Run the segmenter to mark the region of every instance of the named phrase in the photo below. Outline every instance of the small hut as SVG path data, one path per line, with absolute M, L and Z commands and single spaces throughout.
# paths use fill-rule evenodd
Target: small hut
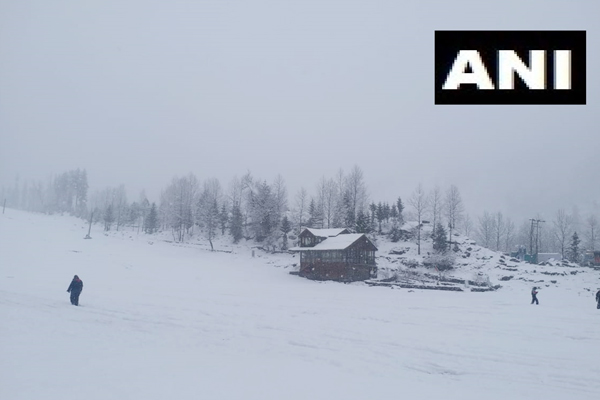
M 308 227 L 300 234 L 300 242 L 301 246 L 289 249 L 300 253 L 300 266 L 299 275 L 314 280 L 333 280 L 347 282 L 365 280 L 376 276 L 377 270 L 375 259 L 376 246 L 363 234 L 351 234 L 345 229 L 332 236 L 324 237 L 325 232 L 315 232 Z M 330 231 L 328 230 L 316 230 L 320 231 Z M 307 238 L 303 242 L 302 238 Z

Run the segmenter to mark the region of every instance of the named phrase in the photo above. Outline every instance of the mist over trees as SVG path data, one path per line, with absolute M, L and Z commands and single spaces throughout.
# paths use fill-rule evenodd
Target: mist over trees
M 7 206 L 33 212 L 40 212 L 49 214 L 60 213 L 65 213 L 79 217 L 85 217 L 87 213 L 88 189 L 89 188 L 86 169 L 78 169 L 51 176 L 45 182 L 39 181 L 21 181 L 20 177 L 16 177 L 13 187 L 2 187 L 2 201 L 6 200 Z
M 363 170 L 356 165 L 348 172 L 341 169 L 333 176 L 323 176 L 290 195 L 283 177 L 278 174 L 272 181 L 247 173 L 239 177 L 234 177 L 224 185 L 215 178 L 200 179 L 193 173 L 174 178 L 165 185 L 156 201 L 151 202 L 143 191 L 131 200 L 123 184 L 90 192 L 86 169 L 76 169 L 52 176 L 45 181 L 26 181 L 17 177 L 13 185 L 2 186 L 0 194 L 8 207 L 49 214 L 66 214 L 92 221 L 106 231 L 128 230 L 150 235 L 167 231 L 175 242 L 183 242 L 191 238 L 206 240 L 214 250 L 214 239 L 221 237 L 233 243 L 250 240 L 270 250 L 284 250 L 296 245 L 297 236 L 303 228 L 348 228 L 354 232 L 387 236 L 391 241 L 410 240 L 416 243 L 420 254 L 422 240 L 432 241 L 436 253 L 452 252 L 453 237 L 464 235 L 493 250 L 509 253 L 523 247 L 530 253 L 558 253 L 562 258 L 581 261 L 585 252 L 600 249 L 600 219 L 593 213 L 580 215 L 577 206 L 569 212 L 562 208 L 545 220 L 542 215 L 516 223 L 500 211 L 486 212 L 474 218 L 468 213 L 457 186 L 450 184 L 445 188 L 438 186 L 427 189 L 420 183 L 412 193 L 400 193 L 393 202 L 370 198 Z M 422 236 L 425 224 L 430 226 L 426 237 Z

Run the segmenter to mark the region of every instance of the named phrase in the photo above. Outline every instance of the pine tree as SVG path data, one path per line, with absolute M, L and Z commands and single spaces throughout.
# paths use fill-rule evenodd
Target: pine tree
M 570 257 L 569 256 L 570 261 L 575 263 L 579 262 L 579 252 L 580 252 L 579 248 L 580 240 L 576 232 L 575 231 L 572 237 L 572 240 L 569 253 Z
M 349 192 L 345 192 L 342 198 L 342 205 L 344 212 L 344 222 L 346 227 L 351 227 L 355 226 L 356 222 L 357 215 L 356 215 L 354 207 L 352 205 L 352 201 L 351 196 Z
M 271 188 L 265 180 L 261 183 L 257 183 L 254 189 L 249 192 L 248 197 L 248 211 L 250 219 L 250 230 L 254 235 L 256 241 L 261 242 L 266 239 L 272 239 L 272 235 L 279 224 L 279 215 L 277 215 L 277 201 L 276 197 L 273 193 Z
M 287 235 L 291 230 L 291 224 L 287 217 L 288 216 L 284 216 L 282 220 L 280 230 L 283 234 L 283 243 L 282 248 L 283 250 L 287 250 L 288 244 L 288 239 Z
M 357 233 L 368 233 L 371 231 L 369 222 L 369 218 L 367 214 L 363 210 L 359 210 L 357 214 L 356 223 L 355 229 Z
M 398 214 L 396 205 L 394 204 L 392 204 L 390 211 L 390 218 L 392 218 L 394 220 L 398 218 Z
M 309 217 L 308 226 L 312 228 L 323 228 L 323 214 L 322 209 L 317 202 L 312 198 L 309 205 Z
M 144 231 L 148 234 L 152 234 L 157 231 L 158 227 L 158 217 L 157 213 L 156 204 L 152 203 L 149 213 L 144 222 L 145 222 Z
M 234 243 L 238 243 L 243 237 L 243 217 L 240 206 L 236 201 L 232 208 L 231 218 L 229 230 L 233 238 Z
M 270 213 L 266 213 L 262 218 L 260 222 L 260 230 L 264 236 L 260 236 L 256 237 L 256 241 L 261 241 L 268 237 L 272 233 L 273 229 L 273 222 L 271 219 L 271 215 Z
M 387 224 L 389 221 L 391 210 L 390 211 L 390 206 L 387 202 L 383 204 L 383 217 Z
M 314 199 L 311 199 L 309 206 L 308 212 L 309 214 L 309 219 L 307 222 L 307 226 L 311 228 L 316 228 L 316 220 L 315 222 L 316 216 L 316 207 Z
M 225 203 L 223 203 L 222 206 L 221 211 L 219 215 L 219 219 L 221 230 L 221 234 L 224 235 L 225 233 L 226 225 L 229 218 Z
M 369 206 L 371 220 L 370 221 L 372 226 L 375 226 L 376 216 L 377 210 L 377 206 L 375 203 L 371 203 Z
M 395 243 L 399 241 L 401 237 L 401 233 L 397 223 L 395 222 L 394 222 L 390 232 L 391 240 L 391 241 Z
M 376 215 L 376 216 L 378 223 L 378 231 L 381 235 L 382 231 L 382 223 L 385 218 L 385 211 L 384 206 L 380 201 L 377 206 Z
M 447 233 L 444 228 L 442 224 L 438 222 L 435 232 L 433 236 L 433 249 L 438 253 L 444 253 L 448 250 L 448 246 L 446 238 Z
M 400 197 L 398 197 L 396 205 L 398 216 L 398 222 L 401 227 L 404 223 L 403 210 L 404 212 L 404 206 Z

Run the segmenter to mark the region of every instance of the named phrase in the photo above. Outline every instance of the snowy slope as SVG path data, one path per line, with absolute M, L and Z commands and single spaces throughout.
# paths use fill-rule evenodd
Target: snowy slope
M 561 287 L 565 290 L 575 291 L 577 295 L 593 295 L 600 286 L 600 273 L 596 270 L 571 263 L 550 262 L 545 265 L 532 265 L 477 245 L 474 241 L 460 234 L 452 235 L 458 250 L 450 252 L 455 256 L 454 269 L 438 274 L 435 270 L 422 266 L 429 253 L 433 253 L 430 226 L 425 225 L 422 232 L 421 254 L 419 255 L 415 241 L 392 243 L 385 237 L 379 236 L 375 238 L 379 250 L 377 260 L 379 271 L 379 279 L 387 279 L 396 276 L 401 280 L 409 279 L 417 282 L 422 279 L 426 283 L 436 283 L 431 275 L 439 276 L 449 279 L 489 282 L 491 286 L 501 286 L 502 291 L 514 291 L 516 296 L 528 292 L 533 286 L 553 289 Z M 464 290 L 474 290 L 473 286 L 458 285 Z
M 512 279 L 500 291 L 485 293 L 408 290 L 305 280 L 288 273 L 295 260 L 286 254 L 251 256 L 249 248 L 231 248 L 233 253 L 209 253 L 203 245 L 178 245 L 127 232 L 106 236 L 92 229 L 92 240 L 82 240 L 87 230 L 83 222 L 66 217 L 34 215 L 8 209 L 0 218 L 0 399 L 182 399 L 432 399 L 596 399 L 600 391 L 600 328 L 600 310 L 596 310 L 591 289 L 599 286 L 597 273 L 569 275 L 558 285 L 549 285 L 540 292 L 540 306 L 529 306 L 529 282 Z M 80 307 L 70 306 L 66 289 L 74 273 L 85 282 Z

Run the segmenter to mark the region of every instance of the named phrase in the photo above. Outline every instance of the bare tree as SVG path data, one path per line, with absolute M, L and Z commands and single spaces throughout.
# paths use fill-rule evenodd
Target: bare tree
M 116 218 L 116 230 L 119 231 L 119 229 L 122 225 L 123 221 L 124 212 L 128 202 L 125 187 L 123 183 L 120 186 L 114 189 L 113 199 L 113 203 L 115 208 Z
M 422 219 L 428 209 L 428 198 L 425 192 L 421 183 L 419 184 L 408 201 L 409 205 L 413 208 L 417 221 L 417 236 L 418 254 L 421 255 L 421 239 Z
M 433 230 L 433 234 L 435 237 L 435 231 L 438 223 L 442 223 L 441 218 L 443 210 L 443 200 L 442 193 L 440 187 L 436 185 L 429 195 L 429 202 L 431 210 L 432 216 Z
M 288 203 L 287 190 L 284 179 L 281 175 L 278 175 L 274 182 L 272 186 L 275 203 L 275 212 L 277 221 L 275 221 L 278 226 L 284 213 L 288 210 Z
M 197 178 L 191 172 L 189 175 L 181 178 L 174 177 L 170 185 L 161 193 L 160 204 L 159 208 L 163 224 L 171 228 L 174 240 L 181 242 L 185 239 L 186 233 L 189 234 L 194 225 L 195 221 L 194 209 L 196 204 L 199 185 Z
M 295 202 L 296 209 L 294 215 L 295 222 L 298 227 L 298 235 L 302 231 L 302 227 L 305 223 L 309 200 L 307 191 L 302 187 L 296 195 Z
M 501 251 L 502 239 L 503 241 L 506 229 L 505 222 L 502 212 L 497 212 L 494 217 L 495 222 L 494 225 L 495 247 L 495 251 Z
M 565 250 L 568 244 L 568 240 L 569 240 L 571 236 L 572 224 L 571 216 L 566 213 L 564 209 L 558 209 L 554 222 L 555 234 L 558 244 L 560 248 L 562 258 L 565 259 Z
M 452 246 L 452 232 L 458 225 L 462 219 L 462 216 L 464 212 L 464 207 L 460 193 L 458 189 L 455 185 L 451 185 L 446 193 L 445 204 L 445 211 L 449 229 L 449 242 Z
M 356 165 L 355 165 L 350 173 L 346 178 L 345 185 L 345 195 L 347 196 L 349 211 L 353 217 L 351 220 L 356 221 L 356 217 L 359 211 L 364 211 L 366 208 L 368 199 L 366 186 L 364 181 L 362 169 Z
M 473 229 L 473 222 L 470 217 L 469 214 L 465 214 L 463 219 L 462 222 L 462 230 L 464 235 L 468 237 L 470 237 L 471 234 Z
M 322 203 L 323 211 L 324 223 L 327 228 L 332 228 L 334 224 L 334 220 L 336 209 L 336 204 L 338 195 L 337 188 L 335 181 L 332 179 L 327 180 L 323 177 L 321 182 L 319 186 L 319 197 L 322 197 Z
M 530 238 L 530 223 L 526 220 L 522 222 L 517 231 L 516 237 L 516 241 L 518 245 L 523 247 L 525 248 L 529 248 Z
M 594 214 L 590 214 L 586 220 L 586 237 L 587 241 L 586 246 L 591 251 L 595 251 L 598 240 L 598 233 L 599 223 L 598 219 Z
M 232 204 L 236 204 L 241 205 L 243 200 L 243 187 L 242 182 L 237 176 L 232 179 L 229 185 L 229 199 Z
M 484 215 L 478 218 L 477 237 L 478 242 L 484 247 L 491 248 L 492 243 L 493 245 L 495 230 L 496 232 L 495 226 L 496 220 L 494 216 L 486 211 L 482 214 Z
M 515 226 L 513 222 L 510 218 L 507 218 L 505 222 L 505 228 L 504 232 L 505 236 L 504 238 L 505 246 L 505 251 L 510 252 L 514 242 L 515 238 Z

